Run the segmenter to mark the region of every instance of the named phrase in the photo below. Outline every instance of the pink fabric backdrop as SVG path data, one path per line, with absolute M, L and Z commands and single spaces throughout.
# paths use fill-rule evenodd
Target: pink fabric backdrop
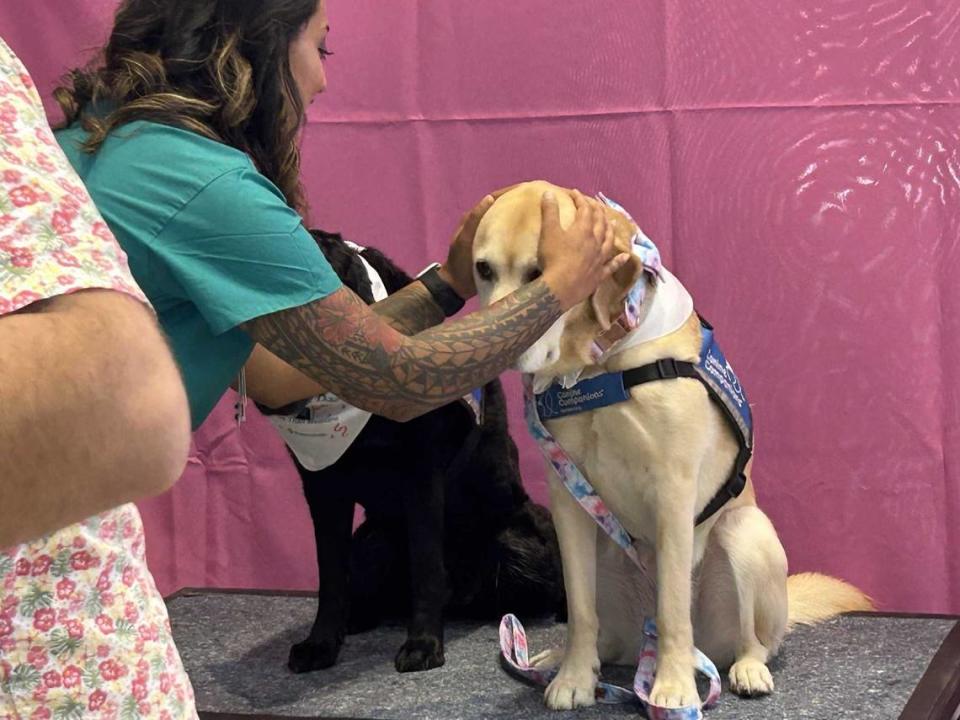
M 755 476 L 760 497 L 785 542 L 793 570 L 831 571 L 858 583 L 890 610 L 960 611 L 957 515 L 960 510 L 960 356 L 958 259 L 960 244 L 960 0 L 853 0 L 777 2 L 730 0 L 552 2 L 548 1 L 331 0 L 330 92 L 312 108 L 304 143 L 304 168 L 316 224 L 386 250 L 412 270 L 441 255 L 459 214 L 492 188 L 533 177 L 610 194 L 633 212 L 710 318 L 750 392 L 759 431 Z M 188 471 L 171 494 L 143 504 L 151 565 L 164 592 L 187 584 L 309 589 L 316 580 L 309 520 L 290 461 L 261 417 L 237 431 L 231 424 L 228 398 L 199 433 Z M 33 71 L 42 89 L 104 37 L 115 0 L 38 0 L 0 4 L 0 31 Z M 543 499 L 543 471 L 519 421 L 516 377 L 508 380 L 525 477 L 535 496 Z

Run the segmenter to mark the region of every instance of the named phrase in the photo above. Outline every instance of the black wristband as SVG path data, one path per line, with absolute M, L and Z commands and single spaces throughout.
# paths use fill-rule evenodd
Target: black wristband
M 427 269 L 416 278 L 423 283 L 436 303 L 443 311 L 446 317 L 451 317 L 461 310 L 465 304 L 465 300 L 458 295 L 454 289 L 438 275 L 439 265 L 434 265 Z

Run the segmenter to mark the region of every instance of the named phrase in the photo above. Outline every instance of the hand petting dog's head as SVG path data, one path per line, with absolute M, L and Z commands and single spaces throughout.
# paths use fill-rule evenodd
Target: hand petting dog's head
M 485 214 L 477 230 L 474 246 L 474 274 L 481 304 L 487 307 L 540 276 L 538 248 L 541 225 L 541 199 L 544 192 L 551 190 L 557 197 L 561 224 L 565 229 L 573 223 L 576 211 L 570 189 L 558 187 L 544 181 L 534 181 L 519 185 L 500 197 Z M 621 315 L 627 294 L 645 271 L 640 257 L 634 256 L 625 265 L 599 287 L 590 299 L 569 310 L 530 348 L 518 359 L 517 370 L 547 378 L 557 377 L 595 363 L 593 340 Z M 608 206 L 607 213 L 617 219 L 616 242 L 618 250 L 629 252 L 636 227 L 630 219 Z M 637 308 L 641 318 L 644 308 Z

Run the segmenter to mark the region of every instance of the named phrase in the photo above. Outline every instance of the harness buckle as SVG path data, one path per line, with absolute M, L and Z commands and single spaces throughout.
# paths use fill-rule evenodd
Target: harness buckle
M 671 358 L 667 358 L 665 359 L 660 359 L 655 362 L 656 367 L 659 374 L 662 379 L 675 379 L 680 377 L 680 374 L 676 359 Z

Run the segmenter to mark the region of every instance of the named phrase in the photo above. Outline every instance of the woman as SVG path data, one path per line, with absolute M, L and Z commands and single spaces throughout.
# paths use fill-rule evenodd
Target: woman
M 407 420 L 457 398 L 502 372 L 568 308 L 587 297 L 616 263 L 604 218 L 593 203 L 578 196 L 578 219 L 567 233 L 560 228 L 555 203 L 547 199 L 541 249 L 543 275 L 493 308 L 431 330 L 475 292 L 471 263 L 472 230 L 492 199 L 489 195 L 469 216 L 455 238 L 446 264 L 406 290 L 371 308 L 341 285 L 300 221 L 304 206 L 297 142 L 306 107 L 324 88 L 327 26 L 325 0 L 169 0 L 129 0 L 121 5 L 101 68 L 73 72 L 71 85 L 56 92 L 70 125 L 57 136 L 127 253 L 135 277 L 156 309 L 182 368 L 195 426 L 203 420 L 258 343 L 352 405 L 398 420 Z
M 182 369 L 194 427 L 200 425 L 258 344 L 301 372 L 310 387 L 305 390 L 295 382 L 273 391 L 294 401 L 326 388 L 358 408 L 399 420 L 409 419 L 464 395 L 504 371 L 570 307 L 585 298 L 626 259 L 614 256 L 612 234 L 595 203 L 577 195 L 577 220 L 566 232 L 560 227 L 555 199 L 545 198 L 541 243 L 542 275 L 489 309 L 435 328 L 474 294 L 471 248 L 476 223 L 493 200 L 489 195 L 466 217 L 453 242 L 446 263 L 407 289 L 370 308 L 341 284 L 301 222 L 305 204 L 299 177 L 298 135 L 307 105 L 324 90 L 327 25 L 324 0 L 127 0 L 121 5 L 100 66 L 72 72 L 68 83 L 56 92 L 68 122 L 57 138 L 128 256 L 131 271 L 156 311 Z M 149 685 L 152 712 L 190 715 L 193 708 L 163 703 L 156 672 L 145 666 L 134 645 L 126 648 L 128 665 L 144 668 L 137 681 Z M 90 622 L 89 637 L 112 643 Z

